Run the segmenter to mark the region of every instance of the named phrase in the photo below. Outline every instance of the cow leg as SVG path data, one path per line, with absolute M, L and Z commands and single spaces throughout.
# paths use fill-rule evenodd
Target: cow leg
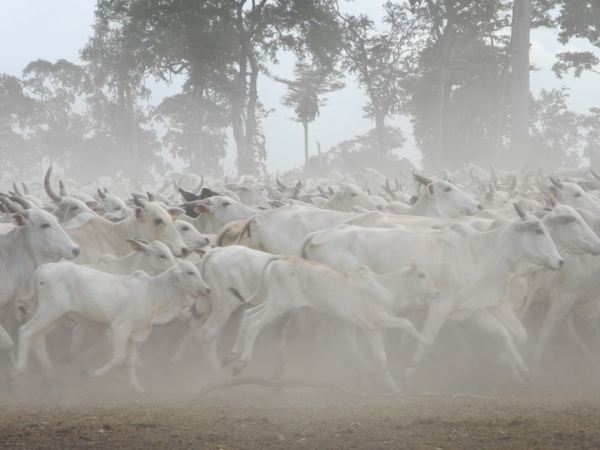
M 363 329 L 364 334 L 369 347 L 369 353 L 375 364 L 374 370 L 384 370 L 388 368 L 387 363 L 387 357 L 384 346 L 381 330 L 377 329 L 373 330 L 369 329 Z M 385 371 L 374 375 L 373 378 L 377 384 L 385 387 L 386 392 L 399 393 L 400 391 L 399 387 L 395 384 L 389 371 Z
M 543 353 L 550 339 L 552 332 L 558 323 L 565 319 L 565 318 L 572 309 L 577 300 L 577 296 L 573 295 L 550 295 L 550 307 L 545 316 L 539 336 L 537 344 L 534 351 L 533 360 L 533 366 L 537 369 L 539 367 Z
M 77 323 L 73 329 L 71 341 L 70 352 L 69 357 L 74 358 L 81 350 L 85 334 L 85 325 L 81 324 L 82 323 Z
M 190 319 L 184 323 L 184 335 L 180 341 L 175 352 L 172 357 L 170 362 L 176 364 L 180 363 L 183 357 L 185 351 L 190 343 L 194 338 L 196 331 L 201 328 L 201 324 L 198 320 Z
M 290 349 L 290 343 L 293 338 L 298 332 L 298 313 L 295 311 L 284 315 L 284 317 L 279 321 L 277 331 L 277 338 L 279 345 L 278 355 L 271 379 L 276 382 L 281 380 L 284 368 L 288 358 Z M 281 388 L 274 388 L 273 392 L 277 394 L 281 393 Z
M 117 367 L 125 363 L 128 355 L 128 345 L 131 328 L 130 324 L 121 323 L 119 325 L 111 327 L 113 336 L 112 345 L 113 343 L 113 349 L 112 356 L 108 362 L 102 367 L 98 369 L 84 372 L 84 374 L 95 378 L 103 376 L 105 374 L 115 367 Z
M 49 357 L 46 346 L 46 337 L 47 333 L 43 334 L 39 333 L 31 338 L 31 348 L 33 352 L 36 356 L 39 362 L 43 372 L 46 385 L 52 385 L 54 378 L 54 369 Z
M 584 357 L 589 364 L 593 366 L 597 361 L 594 354 L 587 345 L 582 338 L 580 334 L 577 330 L 574 323 L 575 314 L 571 312 L 567 315 L 566 322 L 568 332 L 569 336 L 572 341 L 581 352 Z
M 509 330 L 516 340 L 518 344 L 525 345 L 528 340 L 528 335 L 527 331 L 515 313 L 510 304 L 504 303 L 493 307 L 488 308 L 491 314 L 497 319 Z
M 250 316 L 247 321 L 248 323 L 245 330 L 245 334 L 239 333 L 236 342 L 237 349 L 243 348 L 240 358 L 232 370 L 235 377 L 243 368 L 247 366 L 252 356 L 254 345 L 259 333 L 264 326 L 275 321 L 287 312 L 275 307 L 269 305 L 268 298 L 265 307 Z M 245 315 L 242 325 L 247 320 Z M 251 312 L 254 310 L 250 310 L 246 312 Z
M 223 359 L 222 366 L 224 367 L 238 357 L 242 352 L 247 344 L 246 337 L 248 330 L 248 328 L 255 315 L 266 308 L 266 303 L 264 302 L 253 308 L 244 311 L 236 339 L 233 347 L 229 354 Z
M 63 314 L 60 312 L 42 311 L 38 309 L 36 315 L 28 322 L 19 329 L 18 350 L 17 362 L 11 377 L 15 378 L 25 372 L 27 365 L 29 350 L 32 339 L 45 339 L 47 334 L 62 323 Z
M 514 340 L 512 335 L 501 322 L 486 309 L 480 309 L 473 314 L 471 318 L 479 327 L 487 331 L 500 337 L 506 346 L 512 358 L 511 359 L 516 366 L 519 372 L 529 378 L 530 378 L 529 371 L 523 359 L 517 350 L 514 344 Z M 519 382 L 523 381 L 518 372 L 514 372 L 517 376 Z
M 0 325 L 0 348 L 7 356 L 10 366 L 10 370 L 14 370 L 16 365 L 14 348 L 15 348 L 14 342 L 6 330 Z
M 137 393 L 144 393 L 146 392 L 139 384 L 136 376 L 135 367 L 139 360 L 136 349 L 136 345 L 133 341 L 129 340 L 127 344 L 127 358 L 126 362 L 128 378 L 129 382 Z
M 424 338 L 432 345 L 440 331 L 450 314 L 454 302 L 450 299 L 446 299 L 442 300 L 438 299 L 429 309 L 422 329 L 420 334 Z M 419 364 L 425 353 L 425 348 L 418 344 L 411 361 L 411 365 L 415 366 Z M 416 369 L 414 366 L 405 371 L 405 378 L 410 380 Z

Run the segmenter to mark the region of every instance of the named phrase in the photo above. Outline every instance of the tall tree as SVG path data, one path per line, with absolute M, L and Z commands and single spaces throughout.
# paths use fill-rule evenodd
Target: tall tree
M 283 105 L 293 109 L 295 113 L 293 120 L 303 125 L 304 136 L 305 167 L 309 160 L 308 139 L 308 131 L 309 123 L 313 122 L 320 113 L 320 108 L 326 105 L 327 99 L 322 95 L 342 89 L 345 85 L 340 81 L 342 74 L 336 70 L 326 67 L 315 67 L 304 62 L 298 61 L 295 65 L 294 72 L 295 80 L 289 80 L 277 77 L 273 77 L 277 81 L 283 83 L 287 86 L 287 91 L 282 100 Z
M 365 116 L 374 120 L 378 141 L 378 162 L 383 165 L 390 150 L 387 140 L 386 117 L 404 112 L 406 102 L 410 95 L 407 80 L 418 73 L 417 62 L 419 52 L 426 42 L 426 29 L 423 19 L 423 10 L 419 8 L 411 12 L 407 6 L 389 1 L 384 4 L 385 13 L 384 22 L 386 31 L 378 31 L 372 19 L 365 15 L 344 14 L 340 11 L 339 2 L 335 0 L 330 3 L 332 10 L 336 15 L 342 32 L 342 69 L 354 74 L 358 83 L 364 90 L 370 102 L 363 108 Z
M 529 108 L 530 91 L 529 86 L 529 52 L 532 9 L 531 0 L 514 0 L 511 33 L 511 68 L 510 83 L 511 113 L 510 117 L 511 141 L 510 159 L 506 163 L 513 168 L 521 166 L 530 159 L 529 150 L 529 129 L 530 125 Z

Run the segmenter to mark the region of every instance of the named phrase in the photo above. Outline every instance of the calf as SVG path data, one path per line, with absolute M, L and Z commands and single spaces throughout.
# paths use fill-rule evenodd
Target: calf
M 19 329 L 19 345 L 17 365 L 12 377 L 20 375 L 26 370 L 29 347 L 33 349 L 45 373 L 47 379 L 51 378 L 52 368 L 45 346 L 45 336 L 64 321 L 70 319 L 80 322 L 102 325 L 110 329 L 113 337 L 111 359 L 99 369 L 87 372 L 91 377 L 99 377 L 123 363 L 127 364 L 129 381 L 136 391 L 145 392 L 138 383 L 135 374 L 135 343 L 146 340 L 155 324 L 164 324 L 177 317 L 181 309 L 192 306 L 198 296 L 208 294 L 210 290 L 201 277 L 197 269 L 192 263 L 183 261 L 155 278 L 141 271 L 126 277 L 103 273 L 89 268 L 69 263 L 61 263 L 41 266 L 36 272 L 34 278 L 37 302 L 37 308 L 31 320 Z
M 429 342 L 418 333 L 411 322 L 395 315 L 415 303 L 420 304 L 427 298 L 435 298 L 437 293 L 426 273 L 415 265 L 385 274 L 377 274 L 364 266 L 353 272 L 345 272 L 326 265 L 312 262 L 295 257 L 271 257 L 263 268 L 259 286 L 248 302 L 263 293 L 264 299 L 259 306 L 245 311 L 235 344 L 225 363 L 239 359 L 234 368 L 234 374 L 238 373 L 249 363 L 255 341 L 261 329 L 292 311 L 302 307 L 308 307 L 322 315 L 336 319 L 363 330 L 372 351 L 381 369 L 385 369 L 387 365 L 381 332 L 381 328 L 397 328 L 408 331 L 421 345 L 429 346 Z M 395 386 L 387 372 L 389 386 Z

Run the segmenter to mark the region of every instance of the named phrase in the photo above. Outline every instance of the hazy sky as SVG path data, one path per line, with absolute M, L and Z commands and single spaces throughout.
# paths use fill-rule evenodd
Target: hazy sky
M 44 59 L 54 62 L 62 58 L 78 63 L 79 52 L 91 34 L 94 17 L 95 0 L 0 0 L 0 72 L 20 76 L 24 67 L 33 60 Z M 586 112 L 589 107 L 600 107 L 600 75 L 584 74 L 580 79 L 568 78 L 557 80 L 550 69 L 555 60 L 555 54 L 566 50 L 596 50 L 584 41 L 573 41 L 566 47 L 559 45 L 556 39 L 556 32 L 549 30 L 535 30 L 532 34 L 531 63 L 540 70 L 531 73 L 531 88 L 535 95 L 543 88 L 550 89 L 566 84 L 571 90 L 570 107 L 579 112 Z M 259 83 L 259 96 L 265 107 L 277 110 L 263 122 L 267 141 L 267 165 L 270 170 L 289 169 L 303 164 L 303 131 L 301 125 L 287 119 L 294 113 L 278 104 L 286 88 L 261 76 Z M 366 101 L 349 76 L 345 81 L 347 85 L 345 89 L 329 95 L 329 104 L 321 109 L 320 117 L 310 127 L 311 154 L 316 152 L 315 139 L 319 140 L 324 151 L 341 141 L 364 133 L 373 127 L 372 123 L 362 118 L 362 106 Z M 385 0 L 355 0 L 344 7 L 349 11 L 366 13 L 377 19 L 381 17 L 381 6 Z M 157 103 L 162 97 L 176 92 L 176 88 L 170 88 L 148 81 L 153 91 L 152 103 Z M 294 62 L 292 57 L 282 59 L 282 63 L 273 69 L 274 74 L 289 77 Z M 418 165 L 420 156 L 409 139 L 407 146 L 400 154 L 408 157 Z M 232 168 L 235 158 L 235 145 L 231 141 L 227 158 L 224 165 L 225 169 Z M 399 118 L 394 121 L 402 126 L 406 135 L 410 135 L 410 125 L 406 119 Z

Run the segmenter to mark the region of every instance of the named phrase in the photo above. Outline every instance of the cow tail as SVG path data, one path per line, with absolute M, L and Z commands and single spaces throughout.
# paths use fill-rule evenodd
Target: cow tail
M 239 244 L 247 232 L 248 238 L 251 238 L 251 233 L 250 228 L 255 219 L 251 218 L 246 223 L 243 228 L 234 245 L 239 245 Z
M 274 256 L 268 259 L 261 272 L 259 284 L 254 292 L 249 298 L 245 300 L 241 295 L 237 289 L 230 287 L 228 290 L 242 302 L 246 303 L 250 303 L 254 300 L 261 290 L 264 283 L 265 274 L 269 265 L 273 262 L 285 258 L 282 256 Z

